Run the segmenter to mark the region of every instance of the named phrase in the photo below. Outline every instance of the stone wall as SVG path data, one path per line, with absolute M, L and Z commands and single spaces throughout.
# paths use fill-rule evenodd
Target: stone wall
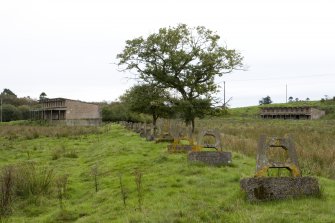
M 210 151 L 199 151 L 195 152 L 190 152 L 188 155 L 188 160 L 192 162 L 197 161 L 202 162 L 207 164 L 216 166 L 223 165 L 227 165 L 231 163 L 231 158 L 232 156 L 230 152 Z

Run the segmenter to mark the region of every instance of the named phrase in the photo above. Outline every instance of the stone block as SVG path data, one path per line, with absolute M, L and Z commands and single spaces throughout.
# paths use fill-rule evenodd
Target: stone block
M 316 196 L 320 195 L 320 190 L 317 178 L 309 177 L 255 177 L 253 178 L 246 178 L 241 180 L 240 183 L 241 189 L 246 192 L 248 201 L 256 201 L 277 200 L 282 199 L 299 197 L 306 196 Z
M 231 163 L 232 157 L 232 156 L 230 152 L 212 151 L 198 151 L 194 152 L 190 152 L 188 155 L 188 160 L 192 162 L 197 161 L 199 161 L 210 165 L 219 166 L 224 165 L 228 165 Z

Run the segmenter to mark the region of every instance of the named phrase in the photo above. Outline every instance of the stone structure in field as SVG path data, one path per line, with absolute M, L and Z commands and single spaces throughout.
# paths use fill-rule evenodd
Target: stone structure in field
M 232 158 L 232 156 L 230 152 L 223 152 L 222 149 L 223 148 L 220 133 L 218 130 L 207 130 L 203 131 L 199 134 L 198 141 L 197 145 L 201 148 L 196 151 L 193 151 L 188 154 L 188 160 L 191 162 L 201 162 L 210 165 L 218 166 L 231 164 Z M 213 143 L 205 142 L 204 137 L 207 137 L 212 138 L 211 141 Z M 217 150 L 215 151 L 199 151 L 204 149 L 205 148 L 211 148 Z
M 282 199 L 299 197 L 308 196 L 318 196 L 320 193 L 319 185 L 317 179 L 313 177 L 263 177 L 259 178 L 246 178 L 241 180 L 240 184 L 242 189 L 246 192 L 248 200 L 252 201 L 256 201 L 275 200 Z
M 173 142 L 169 145 L 167 146 L 168 150 L 168 152 L 173 153 L 187 153 L 191 151 L 197 151 L 199 147 L 194 143 L 191 130 L 190 128 L 185 128 L 179 123 L 175 122 L 170 124 L 170 133 L 173 138 Z
M 258 177 L 262 176 L 266 176 L 269 169 L 272 168 L 284 168 L 290 171 L 292 176 L 296 177 L 301 176 L 301 172 L 299 166 L 296 152 L 293 141 L 290 137 L 286 138 L 282 138 L 274 137 L 268 138 L 264 135 L 262 135 L 259 140 L 257 156 L 256 165 L 256 172 L 255 176 Z M 284 150 L 286 156 L 285 158 L 286 160 L 280 162 L 276 160 L 272 160 L 268 155 L 268 152 L 273 149 L 278 150 Z
M 174 139 L 170 133 L 168 132 L 164 132 L 160 134 L 155 138 L 155 142 L 157 143 L 166 142 L 172 143 L 174 140 Z
M 263 135 L 259 141 L 257 154 L 256 171 L 255 177 L 242 179 L 240 182 L 241 189 L 246 192 L 248 200 L 253 201 L 275 200 L 279 199 L 290 198 L 305 196 L 318 196 L 320 193 L 319 185 L 317 179 L 312 177 L 302 177 L 301 174 L 295 149 L 293 142 L 291 138 L 282 138 L 274 137 L 268 138 Z M 287 169 L 291 175 L 290 177 L 268 177 L 268 171 L 271 169 Z M 284 151 L 285 155 L 284 160 L 278 161 L 278 157 L 270 157 L 271 150 L 278 151 Z M 274 154 L 279 154 L 277 153 L 271 153 Z
M 200 145 L 205 148 L 213 148 L 217 150 L 218 151 L 222 151 L 222 147 L 223 149 L 220 133 L 217 129 L 213 130 L 204 130 L 199 134 L 198 141 L 198 145 Z M 212 137 L 215 142 L 216 143 L 212 143 L 206 142 L 204 141 L 204 137 Z
M 261 118 L 266 119 L 318 119 L 325 115 L 325 111 L 312 107 L 308 106 L 303 106 L 301 107 L 262 107 L 261 110 L 260 114 Z
M 185 153 L 193 151 L 195 151 L 199 150 L 199 147 L 196 145 L 194 143 L 192 139 L 192 138 L 185 137 L 181 137 L 179 138 L 174 138 L 174 140 L 172 144 L 168 145 L 168 152 L 175 153 Z
M 30 111 L 31 115 L 31 119 L 36 120 L 45 120 L 51 123 L 60 124 L 65 124 L 71 126 L 79 125 L 82 126 L 96 126 L 101 124 L 101 111 L 99 105 L 83 102 L 81 101 L 62 98 L 55 98 L 53 99 L 44 99 L 40 100 L 41 109 L 35 110 Z

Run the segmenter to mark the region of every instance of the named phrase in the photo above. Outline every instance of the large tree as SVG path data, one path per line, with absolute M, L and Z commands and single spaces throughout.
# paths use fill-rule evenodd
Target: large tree
M 181 24 L 176 27 L 161 28 L 158 33 L 151 34 L 146 38 L 141 37 L 126 41 L 126 45 L 122 53 L 117 55 L 118 65 L 124 70 L 130 70 L 135 71 L 140 79 L 166 88 L 175 89 L 179 94 L 180 99 L 188 102 L 190 106 L 185 106 L 185 114 L 188 114 L 186 122 L 191 122 L 194 131 L 194 120 L 198 115 L 192 112 L 196 99 L 210 99 L 211 94 L 217 92 L 218 85 L 215 82 L 215 77 L 231 72 L 242 67 L 242 56 L 233 49 L 229 49 L 225 46 L 219 44 L 220 36 L 202 26 L 191 28 L 184 24 Z
M 143 84 L 141 85 L 136 85 L 126 91 L 126 93 L 120 97 L 121 101 L 122 102 L 128 105 L 131 111 L 141 113 L 148 114 L 152 116 L 152 122 L 154 127 L 154 131 L 156 131 L 156 122 L 158 118 L 163 117 L 168 117 L 172 114 L 172 110 L 170 100 L 170 96 L 168 92 L 163 88 L 157 87 L 156 85 L 148 84 Z

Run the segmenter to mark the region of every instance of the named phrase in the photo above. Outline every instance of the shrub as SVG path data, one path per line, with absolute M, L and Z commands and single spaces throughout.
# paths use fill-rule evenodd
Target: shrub
M 15 177 L 16 180 L 15 185 L 15 191 L 16 195 L 20 196 L 25 198 L 33 195 L 38 196 L 36 195 L 41 195 L 49 193 L 54 175 L 53 174 L 53 169 L 46 167 L 37 167 L 34 163 L 30 162 L 26 162 L 16 166 Z
M 4 216 L 10 214 L 11 210 L 11 207 L 13 199 L 13 191 L 14 183 L 13 168 L 9 166 L 10 167 L 4 167 L 2 171 L 2 173 L 0 177 L 0 185 L 1 189 L 0 194 L 0 216 Z
M 20 110 L 14 106 L 9 104 L 4 104 L 2 107 L 2 120 L 5 122 L 19 120 L 22 118 L 22 114 Z

